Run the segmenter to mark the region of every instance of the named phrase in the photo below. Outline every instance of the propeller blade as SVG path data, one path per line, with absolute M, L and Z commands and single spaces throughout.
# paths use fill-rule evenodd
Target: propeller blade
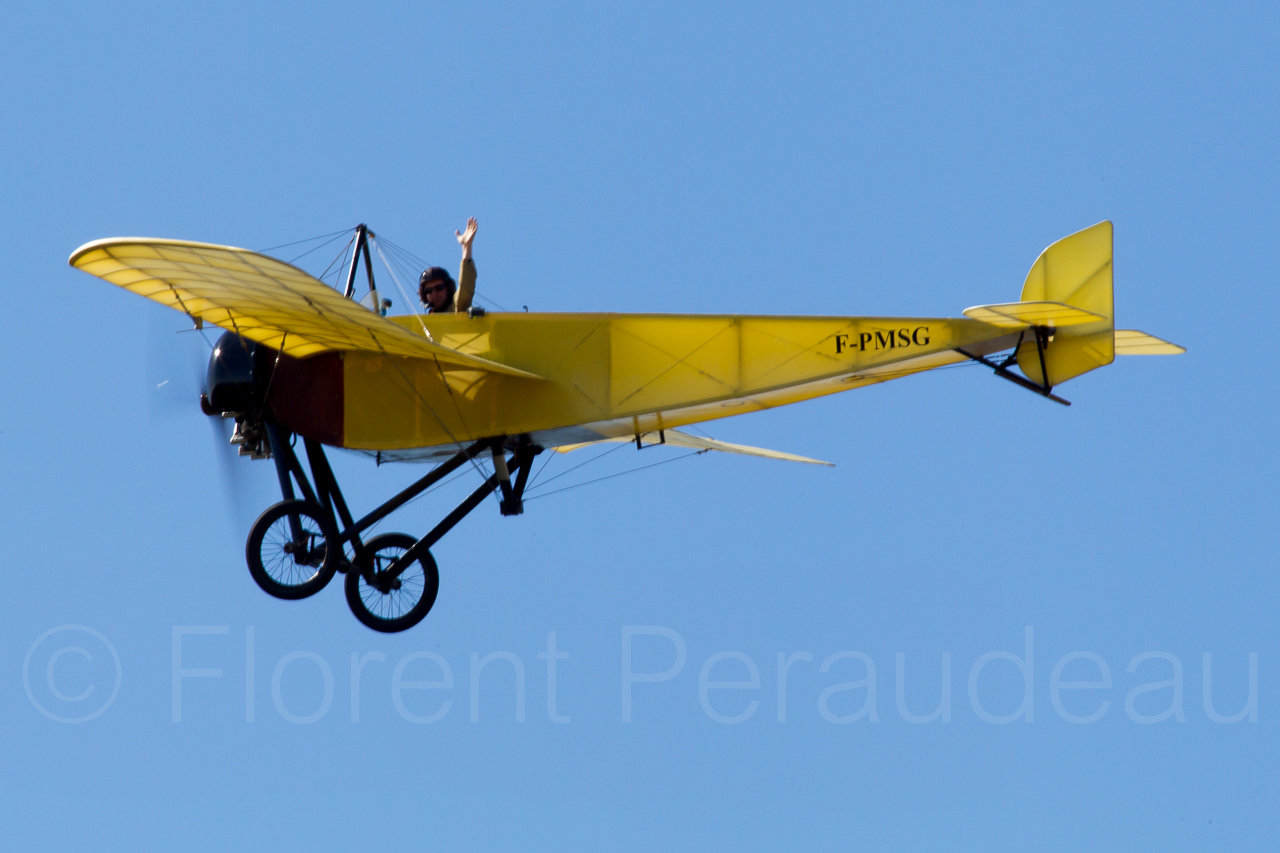
M 146 329 L 145 368 L 145 390 L 148 412 L 153 422 L 165 420 L 199 411 L 199 398 L 204 389 L 210 346 L 200 332 L 192 331 L 190 321 L 181 315 L 169 310 L 148 313 Z
M 216 467 L 229 514 L 239 527 L 247 529 L 264 505 L 259 482 L 261 475 L 255 476 L 250 460 L 239 457 L 237 446 L 230 443 L 235 421 L 212 415 L 208 419 L 212 433 Z

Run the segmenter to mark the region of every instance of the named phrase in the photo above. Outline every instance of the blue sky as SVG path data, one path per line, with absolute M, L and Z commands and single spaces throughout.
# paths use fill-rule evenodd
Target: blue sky
M 718 5 L 421 7 L 32 4 L 10 12 L 0 39 L 0 223 L 10 242 L 1 317 L 8 368 L 0 373 L 0 518 L 10 566 L 0 670 L 5 835 L 20 849 L 293 849 L 363 845 L 458 849 L 1268 849 L 1276 834 L 1275 415 L 1268 316 L 1275 316 L 1277 14 L 1266 6 L 879 7 Z M 435 550 L 443 578 L 436 609 L 410 633 L 377 636 L 350 617 L 337 584 L 303 603 L 268 599 L 244 569 L 243 540 L 255 515 L 276 499 L 269 465 L 226 457 L 193 399 L 174 399 L 204 347 L 175 314 L 68 268 L 69 252 L 92 238 L 145 234 L 263 248 L 364 223 L 433 263 L 456 264 L 453 230 L 475 214 L 480 293 L 495 303 L 530 310 L 935 315 L 1016 298 L 1031 262 L 1049 242 L 1105 218 L 1115 221 L 1116 321 L 1187 345 L 1180 359 L 1128 359 L 1061 387 L 1072 408 L 1055 407 L 976 368 L 949 370 L 708 426 L 712 436 L 833 460 L 834 470 L 709 454 L 533 501 L 519 519 L 479 510 Z M 351 502 L 368 509 L 416 474 L 339 455 L 334 462 Z M 685 665 L 667 681 L 632 684 L 632 722 L 623 722 L 623 644 L 628 625 L 666 629 L 633 637 L 632 672 L 663 673 L 683 645 Z M 950 721 L 906 723 L 896 701 L 896 654 L 904 653 L 908 712 L 926 716 L 939 703 L 943 654 L 950 655 Z M 1212 654 L 1214 713 L 1228 717 L 1247 707 L 1250 654 L 1256 654 L 1256 722 L 1215 723 L 1204 705 L 1204 653 Z M 408 507 L 392 528 L 422 533 L 462 495 L 446 491 Z M 182 722 L 174 722 L 175 629 L 184 669 L 221 670 L 221 677 L 181 678 Z M 1170 679 L 1180 666 L 1182 721 L 1140 722 L 1175 707 L 1175 687 L 1131 691 Z M 606 473 L 677 455 L 650 449 L 598 463 Z M 1059 680 L 1112 683 L 1095 690 L 1050 690 L 1055 664 L 1076 651 Z M 786 722 L 778 722 L 778 656 L 806 652 L 787 669 Z M 547 713 L 549 633 L 558 645 L 555 724 Z M 758 688 L 698 690 L 703 666 L 724 651 L 703 681 L 758 681 Z M 404 682 L 451 681 L 445 689 L 392 691 L 397 662 Z M 525 670 L 525 720 L 517 723 L 514 657 Z M 472 659 L 497 653 L 482 672 L 472 723 Z M 361 660 L 358 722 L 352 722 L 352 654 Z

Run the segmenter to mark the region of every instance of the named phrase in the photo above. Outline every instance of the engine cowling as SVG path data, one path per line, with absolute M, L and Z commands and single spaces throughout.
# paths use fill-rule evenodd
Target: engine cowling
M 265 398 L 265 389 L 258 387 L 256 365 L 258 344 L 231 332 L 225 332 L 218 340 L 211 354 L 206 376 L 206 391 L 201 397 L 201 409 L 208 415 L 232 416 L 260 412 Z
M 264 369 L 258 365 L 272 351 L 231 332 L 226 332 L 218 340 L 211 354 L 206 376 L 206 390 L 200 397 L 201 408 L 206 415 L 235 419 L 235 428 L 230 440 L 231 444 L 239 446 L 239 454 L 256 459 L 270 458 L 271 452 L 265 422 L 266 383 L 270 375 L 269 367 Z
M 236 419 L 237 427 L 233 442 L 242 445 L 242 454 L 262 458 L 267 446 L 263 427 L 266 421 L 277 422 L 289 431 L 334 446 L 343 446 L 344 408 L 344 377 L 342 352 L 329 352 L 298 359 L 282 354 L 271 347 L 254 342 L 227 331 L 218 340 L 211 355 L 206 378 L 206 392 L 201 395 L 201 407 L 206 415 Z

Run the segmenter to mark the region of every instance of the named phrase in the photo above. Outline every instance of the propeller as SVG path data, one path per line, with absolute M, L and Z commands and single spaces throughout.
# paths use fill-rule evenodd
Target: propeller
M 202 395 L 207 395 L 208 369 L 213 347 L 220 330 L 195 330 L 184 315 L 166 309 L 149 312 L 146 344 L 146 395 L 151 425 L 156 432 L 174 432 L 180 423 L 190 424 L 193 417 L 205 417 L 209 423 L 216 466 L 230 516 L 241 526 L 248 527 L 263 503 L 255 491 L 248 462 L 238 458 L 237 446 L 230 443 L 235 422 L 217 415 L 204 415 L 200 401 Z
M 202 333 L 191 329 L 189 321 L 171 310 L 149 310 L 146 333 L 146 395 L 149 413 L 154 424 L 189 415 L 195 406 L 197 411 L 199 395 L 204 388 L 210 351 L 210 347 Z

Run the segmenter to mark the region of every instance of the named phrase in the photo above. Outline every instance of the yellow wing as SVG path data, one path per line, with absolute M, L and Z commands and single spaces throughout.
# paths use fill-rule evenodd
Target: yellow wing
M 90 242 L 73 252 L 69 264 L 116 285 L 297 358 L 327 351 L 363 351 L 420 358 L 434 358 L 447 363 L 528 378 L 540 378 L 510 366 L 444 347 L 353 302 L 305 272 L 279 260 L 244 249 L 186 241 L 136 238 L 115 238 Z

